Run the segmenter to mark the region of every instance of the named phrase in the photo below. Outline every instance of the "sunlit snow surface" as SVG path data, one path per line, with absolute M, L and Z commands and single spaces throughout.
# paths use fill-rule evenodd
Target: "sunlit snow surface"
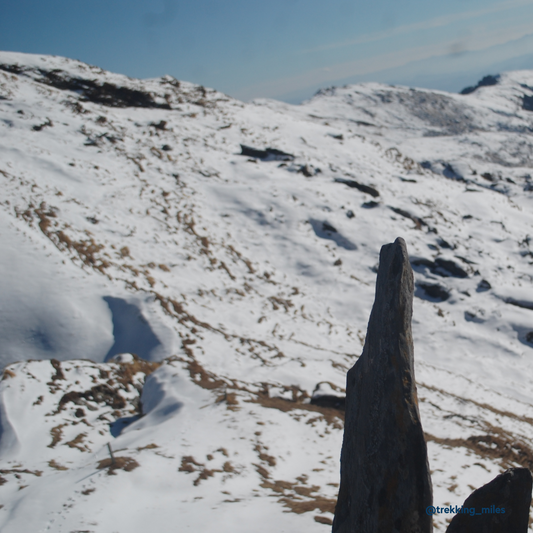
M 343 412 L 309 403 L 317 385 L 341 395 L 347 371 L 361 351 L 372 302 L 380 247 L 400 236 L 406 240 L 417 282 L 413 326 L 420 412 L 427 436 L 435 505 L 460 505 L 469 493 L 509 466 L 532 464 L 533 296 L 530 239 L 533 218 L 532 183 L 533 71 L 504 73 L 496 86 L 482 87 L 468 96 L 372 84 L 325 90 L 300 107 L 263 99 L 245 105 L 218 92 L 172 79 L 134 80 L 63 58 L 1 52 L 0 57 L 0 218 L 0 361 L 7 366 L 0 388 L 0 527 L 4 532 L 145 531 L 327 531 L 337 492 Z M 294 155 L 294 160 L 271 157 L 264 160 L 240 155 L 240 144 L 260 149 L 273 148 Z M 435 517 L 437 531 L 444 531 L 446 514 Z M 154 363 L 119 355 L 130 351 Z M 108 442 L 117 459 L 111 467 Z

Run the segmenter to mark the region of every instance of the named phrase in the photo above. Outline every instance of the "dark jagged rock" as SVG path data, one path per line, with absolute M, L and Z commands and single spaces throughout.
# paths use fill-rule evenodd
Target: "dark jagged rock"
M 338 246 L 348 250 L 357 250 L 357 245 L 344 236 L 333 226 L 326 221 L 321 221 L 314 219 L 309 219 L 309 222 L 313 230 L 317 237 L 334 241 Z
M 370 195 L 373 197 L 379 197 L 380 195 L 379 191 L 372 187 L 358 182 L 354 180 L 347 179 L 341 178 L 335 178 L 334 180 L 335 182 L 344 184 L 352 188 L 356 188 L 360 191 Z
M 432 489 L 427 458 L 427 449 L 419 415 L 414 372 L 413 346 L 411 324 L 414 286 L 413 275 L 404 240 L 399 238 L 392 244 L 383 246 L 381 250 L 374 305 L 371 314 L 363 353 L 347 376 L 346 419 L 341 458 L 341 482 L 332 533 L 426 533 L 432 531 L 432 521 L 425 509 L 432 504 Z
M 312 177 L 314 174 L 312 167 L 309 165 L 302 165 L 297 172 L 302 174 L 306 177 Z
M 267 148 L 264 150 L 258 149 L 248 146 L 241 144 L 241 155 L 255 158 L 265 160 L 272 160 L 291 161 L 295 159 L 294 155 L 290 154 L 274 148 Z
M 442 248 L 453 249 L 456 247 L 454 246 L 453 246 L 445 240 L 441 238 L 440 237 L 437 241 L 438 245 L 442 247 Z
M 506 303 L 522 308 L 526 309 L 533 310 L 533 302 L 529 301 L 521 300 L 517 300 L 513 298 L 509 297 L 504 300 Z
M 311 405 L 332 408 L 344 411 L 345 407 L 345 398 L 333 395 L 324 394 L 316 397 L 312 397 L 310 401 Z
M 390 209 L 397 214 L 406 218 L 408 218 L 414 222 L 415 224 L 415 228 L 420 230 L 423 226 L 427 226 L 427 224 L 424 220 L 420 218 L 415 216 L 409 212 L 400 208 L 389 206 Z
M 453 261 L 444 259 L 440 257 L 438 257 L 433 261 L 423 258 L 413 258 L 412 265 L 419 267 L 426 267 L 434 274 L 444 277 L 451 277 L 464 278 L 468 277 L 468 273 Z
M 464 502 L 462 512 L 456 514 L 447 528 L 447 533 L 527 533 L 532 492 L 532 477 L 528 468 L 512 468 L 501 474 L 487 484 L 473 492 Z
M 529 111 L 533 111 L 533 96 L 527 95 L 523 95 L 522 100 L 522 108 L 525 110 Z
M 468 277 L 468 273 L 454 262 L 455 261 L 447 260 L 439 257 L 435 259 L 435 263 L 437 267 L 436 271 L 443 270 L 451 275 L 451 276 L 459 278 L 464 278 Z
M 440 302 L 445 301 L 450 297 L 450 293 L 446 288 L 438 284 L 420 283 L 417 285 L 423 290 L 426 295 L 435 300 Z M 417 296 L 421 296 L 418 293 Z
M 483 292 L 491 289 L 492 287 L 490 283 L 487 280 L 483 279 L 479 282 L 479 283 L 476 290 L 478 291 L 476 292 Z

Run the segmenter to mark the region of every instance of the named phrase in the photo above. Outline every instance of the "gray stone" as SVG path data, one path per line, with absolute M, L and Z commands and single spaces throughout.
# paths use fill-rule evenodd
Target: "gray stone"
M 341 480 L 332 533 L 426 533 L 432 531 L 432 518 L 425 511 L 432 503 L 432 488 L 427 458 L 427 449 L 419 414 L 414 373 L 413 346 L 411 324 L 414 285 L 413 276 L 404 239 L 398 238 L 394 243 L 383 246 L 381 250 L 374 305 L 371 314 L 363 353 L 347 375 L 346 418 L 341 458 Z
M 526 468 L 512 468 L 501 474 L 487 484 L 473 492 L 464 502 L 462 511 L 454 516 L 447 529 L 447 533 L 527 533 L 528 529 L 529 515 L 532 493 L 532 477 L 530 471 Z

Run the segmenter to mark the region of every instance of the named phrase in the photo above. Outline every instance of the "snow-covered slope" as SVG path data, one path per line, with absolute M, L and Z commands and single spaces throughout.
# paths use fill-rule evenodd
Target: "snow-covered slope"
M 299 107 L 262 99 L 246 105 L 215 91 L 169 78 L 134 80 L 68 59 L 1 52 L 0 57 L 0 164 L 1 194 L 0 361 L 7 366 L 0 387 L 0 522 L 2 531 L 144 531 L 148 528 L 212 531 L 325 531 L 335 509 L 343 415 L 334 402 L 317 401 L 319 393 L 342 396 L 346 372 L 361 351 L 373 297 L 379 247 L 401 235 L 408 243 L 417 285 L 413 326 L 421 416 L 428 439 L 436 505 L 456 504 L 508 465 L 532 463 L 533 296 L 530 239 L 533 216 L 531 144 L 533 128 L 533 71 L 511 72 L 467 95 L 367 84 L 325 90 Z M 240 144 L 268 152 L 242 156 Z M 435 518 L 436 530 L 444 530 L 446 514 Z M 118 355 L 131 351 L 152 363 Z M 117 457 L 111 465 L 108 442 Z

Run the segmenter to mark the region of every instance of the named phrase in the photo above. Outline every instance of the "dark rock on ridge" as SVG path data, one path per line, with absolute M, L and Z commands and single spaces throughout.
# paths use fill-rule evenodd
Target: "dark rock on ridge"
M 512 468 L 501 474 L 487 484 L 473 492 L 465 501 L 463 505 L 464 511 L 455 515 L 447 528 L 447 533 L 524 533 L 528 532 L 529 513 L 532 490 L 532 477 L 528 468 Z M 469 512 L 464 512 L 467 508 Z
M 49 85 L 61 90 L 66 90 L 78 92 L 82 94 L 81 101 L 88 101 L 110 107 L 118 107 L 122 108 L 131 107 L 152 108 L 171 109 L 167 103 L 159 103 L 155 102 L 152 95 L 143 91 L 126 87 L 121 87 L 108 82 L 100 84 L 91 79 L 73 78 L 61 71 L 47 71 L 41 70 L 42 77 L 40 82 Z
M 371 314 L 363 353 L 347 376 L 346 419 L 341 458 L 341 482 L 332 533 L 426 533 L 432 531 L 432 518 L 426 514 L 426 508 L 432 504 L 432 490 L 427 457 L 427 449 L 420 420 L 414 374 L 414 360 L 411 328 L 414 282 L 404 239 L 398 238 L 394 243 L 383 246 L 381 250 L 374 305 Z
M 72 91 L 81 95 L 81 101 L 88 101 L 110 107 L 119 107 L 121 108 L 132 107 L 172 109 L 168 103 L 159 103 L 155 101 L 152 94 L 140 90 L 123 87 L 107 82 L 100 84 L 93 79 L 89 79 L 78 77 L 72 77 L 68 73 L 58 69 L 48 71 L 43 69 L 36 69 L 41 77 L 35 80 L 41 83 L 51 86 L 57 89 Z M 0 64 L 0 69 L 9 72 L 19 75 L 26 74 L 33 70 L 16 65 Z
M 500 79 L 500 74 L 496 75 L 488 75 L 484 77 L 478 82 L 476 86 L 471 86 L 467 87 L 460 91 L 460 94 L 463 95 L 471 94 L 479 88 L 485 86 L 492 86 L 497 85 Z

